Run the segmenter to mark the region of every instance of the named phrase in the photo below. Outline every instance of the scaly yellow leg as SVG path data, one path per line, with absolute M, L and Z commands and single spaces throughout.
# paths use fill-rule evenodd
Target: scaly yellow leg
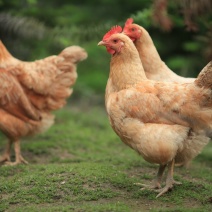
M 166 167 L 166 165 L 160 165 L 158 170 L 156 178 L 153 182 L 153 184 L 149 185 L 138 183 L 135 184 L 143 187 L 142 190 L 147 189 L 154 190 L 152 189 L 157 189 L 161 188 L 161 182 L 164 171 Z
M 158 190 L 159 194 L 156 197 L 156 198 L 161 196 L 173 188 L 174 184 L 179 184 L 177 185 L 181 184 L 181 183 L 174 180 L 173 178 L 174 166 L 175 162 L 174 159 L 169 163 L 168 164 L 168 171 L 166 181 L 166 186 L 163 188 Z

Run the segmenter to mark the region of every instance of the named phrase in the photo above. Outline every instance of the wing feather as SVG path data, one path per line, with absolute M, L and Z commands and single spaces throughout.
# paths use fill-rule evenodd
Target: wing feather
M 108 99 L 107 103 L 107 107 L 108 113 L 116 111 L 118 117 L 123 111 L 122 117 L 135 118 L 139 120 L 144 123 L 150 123 L 167 124 L 171 125 L 176 124 L 187 127 L 207 129 L 210 130 L 212 121 L 211 109 L 207 108 L 202 108 L 198 102 L 202 101 L 197 98 L 205 98 L 203 93 L 200 92 L 203 90 L 193 89 L 189 84 L 174 86 L 169 86 L 172 84 L 167 84 L 166 87 L 159 87 L 160 83 L 152 83 L 141 84 L 127 89 L 122 90 L 118 92 L 114 92 Z
M 41 118 L 39 112 L 36 110 L 28 99 L 25 93 L 16 78 L 6 70 L 2 69 L 0 69 L 0 107 L 11 114 L 20 118 L 24 120 L 30 119 L 35 120 L 40 120 Z

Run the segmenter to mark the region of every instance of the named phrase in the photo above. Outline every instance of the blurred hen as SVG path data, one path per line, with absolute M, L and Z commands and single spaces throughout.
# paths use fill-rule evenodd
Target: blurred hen
M 22 156 L 20 148 L 20 139 L 23 137 L 33 135 L 47 130 L 54 122 L 54 115 L 51 114 L 51 111 L 60 109 L 66 104 L 66 100 L 72 93 L 72 87 L 75 83 L 77 78 L 77 64 L 81 61 L 87 58 L 87 54 L 85 50 L 78 46 L 71 46 L 66 48 L 58 55 L 50 56 L 43 59 L 32 62 L 27 62 L 14 58 L 8 51 L 0 40 L 0 121 L 0 129 L 9 139 L 6 149 L 0 160 L 1 163 L 6 163 L 11 165 L 15 165 L 21 163 L 28 163 Z M 16 156 L 15 162 L 11 162 L 10 155 L 11 147 L 14 142 L 15 158 Z

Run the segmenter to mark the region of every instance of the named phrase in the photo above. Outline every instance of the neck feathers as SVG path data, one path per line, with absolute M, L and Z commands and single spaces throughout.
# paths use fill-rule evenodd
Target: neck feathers
M 143 34 L 142 34 L 140 39 L 138 39 L 135 43 L 135 45 L 139 53 L 140 58 L 142 62 L 145 72 L 153 73 L 158 70 L 159 67 L 163 66 L 163 62 L 160 57 L 156 48 L 149 34 L 146 30 L 142 28 L 142 30 Z
M 112 57 L 110 65 L 110 78 L 113 84 L 115 92 L 121 90 L 138 83 L 142 81 L 143 80 L 147 79 L 138 53 L 133 43 L 128 44 L 126 41 L 124 46 L 120 53 L 118 53 L 113 56 Z
M 4 61 L 9 59 L 12 58 L 14 57 L 9 53 L 9 52 L 4 45 L 0 39 L 0 61 Z

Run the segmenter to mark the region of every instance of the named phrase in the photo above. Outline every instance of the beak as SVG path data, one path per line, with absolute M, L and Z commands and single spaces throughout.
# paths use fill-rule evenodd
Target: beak
M 107 44 L 103 41 L 101 41 L 96 45 L 101 46 L 99 45 L 104 45 Z

